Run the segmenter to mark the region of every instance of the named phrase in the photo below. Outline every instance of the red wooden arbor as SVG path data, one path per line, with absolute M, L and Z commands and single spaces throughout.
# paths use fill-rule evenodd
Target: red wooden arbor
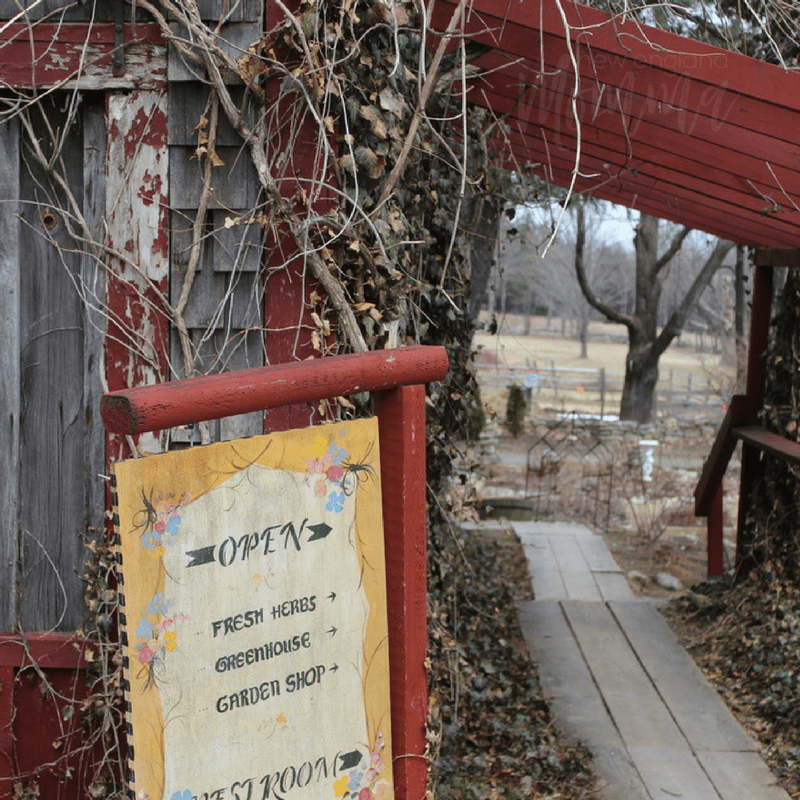
M 738 440 L 743 442 L 737 533 L 737 559 L 742 538 L 747 507 L 753 486 L 762 471 L 762 453 L 800 461 L 800 444 L 759 427 L 759 418 L 764 402 L 766 357 L 773 291 L 773 271 L 775 267 L 800 268 L 800 250 L 762 250 L 757 255 L 752 307 L 747 373 L 746 394 L 733 396 L 695 491 L 695 514 L 707 518 L 708 576 L 717 578 L 724 573 L 723 528 L 723 495 L 722 480 Z
M 449 366 L 445 349 L 437 347 L 408 347 L 241 371 L 107 393 L 100 406 L 108 431 L 129 435 L 231 415 L 309 402 L 334 395 L 372 391 L 379 427 L 386 565 L 392 728 L 396 797 L 400 800 L 414 800 L 425 796 L 427 780 L 426 740 L 427 686 L 425 663 L 427 643 L 427 510 L 425 468 L 425 383 L 443 379 Z

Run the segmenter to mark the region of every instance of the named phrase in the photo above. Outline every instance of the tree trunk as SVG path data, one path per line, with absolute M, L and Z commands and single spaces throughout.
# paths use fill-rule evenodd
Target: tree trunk
M 587 315 L 580 318 L 579 323 L 579 338 L 581 347 L 580 352 L 580 359 L 588 359 L 588 323 L 589 325 L 588 315 Z
M 652 421 L 655 404 L 656 387 L 659 375 L 658 366 L 658 356 L 650 346 L 634 343 L 634 336 L 631 334 L 624 382 L 620 408 L 620 419 L 644 424 Z
M 474 211 L 470 222 L 471 230 L 468 238 L 470 245 L 469 257 L 471 273 L 468 312 L 470 319 L 476 320 L 483 304 L 487 297 L 490 276 L 495 263 L 495 253 L 500 221 L 501 200 L 493 195 L 479 197 L 473 200 Z M 493 310 L 490 305 L 489 312 Z

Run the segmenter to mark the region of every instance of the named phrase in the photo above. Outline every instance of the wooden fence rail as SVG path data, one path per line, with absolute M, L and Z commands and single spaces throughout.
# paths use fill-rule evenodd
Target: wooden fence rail
M 574 410 L 578 407 L 596 411 L 599 406 L 601 414 L 614 413 L 620 402 L 624 381 L 624 373 L 598 368 L 559 367 L 552 364 L 547 366 L 476 365 L 476 376 L 481 387 L 508 387 L 515 384 L 529 390 L 529 398 L 541 405 L 551 405 L 562 410 Z M 721 411 L 725 401 L 710 378 L 703 379 L 692 374 L 670 370 L 662 376 L 657 389 L 656 409 L 661 413 L 674 413 L 684 411 Z

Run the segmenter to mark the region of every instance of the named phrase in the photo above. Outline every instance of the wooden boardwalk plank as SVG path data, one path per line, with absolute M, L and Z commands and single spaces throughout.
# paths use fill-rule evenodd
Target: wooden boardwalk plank
M 537 600 L 562 599 L 566 598 L 567 594 L 557 562 L 547 537 L 536 537 L 535 544 L 525 544 L 524 549 L 532 581 L 534 596 Z
M 789 800 L 789 795 L 777 785 L 775 777 L 757 753 L 724 753 L 700 752 L 698 757 L 703 767 L 711 779 L 722 800 L 785 800 Z
M 674 800 L 679 797 L 688 800 L 720 800 L 719 795 L 698 761 L 690 750 L 683 748 L 633 746 L 629 744 L 628 749 L 647 789 L 653 800 Z M 739 795 L 739 800 L 754 800 L 751 796 Z
M 601 601 L 602 597 L 592 575 L 582 551 L 575 537 L 552 537 L 550 541 L 567 593 L 567 598 L 586 601 Z
M 515 521 L 511 523 L 513 528 L 523 543 L 527 537 L 543 535 L 546 536 L 564 536 L 569 537 L 580 536 L 586 536 L 590 537 L 594 535 L 585 525 L 572 523 L 563 523 L 524 521 Z
M 602 537 L 598 536 L 583 536 L 576 539 L 579 545 L 586 561 L 592 572 L 607 572 L 622 573 L 622 570 L 613 557 Z
M 611 572 L 596 572 L 592 574 L 604 601 L 634 601 L 634 595 L 627 580 L 623 574 Z
M 569 627 L 559 601 L 533 601 L 520 604 L 518 614 L 523 634 L 539 670 L 540 681 L 545 695 L 551 699 L 550 707 L 560 731 L 572 742 L 582 742 L 592 751 L 595 767 L 601 786 L 596 796 L 605 800 L 650 800 L 642 782 L 610 717 Z
M 606 605 L 602 603 L 586 603 L 564 600 L 563 606 L 577 641 L 612 716 L 626 744 L 642 747 L 664 747 L 672 750 L 689 748 L 687 743 L 640 664 Z
M 637 655 L 690 744 L 697 751 L 754 751 L 757 745 L 745 732 L 728 708 L 678 641 L 662 616 L 651 604 L 639 602 L 622 603 L 612 602 L 609 606 Z

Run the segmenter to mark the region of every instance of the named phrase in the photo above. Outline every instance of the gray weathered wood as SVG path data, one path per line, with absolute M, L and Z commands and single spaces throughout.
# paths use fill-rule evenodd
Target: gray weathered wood
M 0 123 L 0 254 L 0 383 L 0 407 L 3 411 L 0 426 L 0 451 L 3 455 L 4 476 L 0 483 L 0 630 L 13 630 L 16 626 L 16 586 L 17 546 L 19 534 L 18 484 L 19 468 L 19 423 L 21 410 L 20 383 L 19 325 L 19 223 L 17 219 L 19 191 L 19 125 L 16 119 Z
M 530 537 L 524 548 L 532 581 L 534 595 L 537 600 L 554 599 L 564 599 L 567 595 L 565 587 L 553 552 L 548 537 Z
M 225 11 L 227 20 L 232 22 L 241 21 L 260 21 L 264 5 L 263 0 L 224 0 L 198 0 L 198 9 L 203 20 L 219 20 Z
M 258 42 L 261 37 L 261 25 L 258 21 L 257 22 L 233 23 L 222 26 L 219 38 L 219 44 L 223 51 L 235 61 L 239 60 L 247 51 L 250 46 Z M 171 43 L 168 54 L 168 80 L 172 83 L 178 82 L 207 81 L 207 74 L 204 68 L 190 60 L 184 58 L 181 52 Z M 173 34 L 181 41 L 189 41 L 185 28 L 176 23 L 170 25 Z M 232 71 L 222 75 L 226 83 L 241 83 L 240 79 Z
M 722 800 L 740 800 L 744 797 L 748 800 L 789 800 L 789 795 L 777 785 L 775 777 L 758 754 L 750 752 L 739 753 L 735 752 L 716 753 L 712 752 L 699 752 L 698 757 L 704 769 L 712 781 Z
M 104 429 L 99 416 L 99 402 L 104 390 L 103 380 L 106 321 L 102 309 L 106 295 L 105 265 L 96 257 L 101 253 L 87 252 L 82 259 L 81 276 L 86 294 L 84 306 L 83 386 L 85 487 L 85 529 L 94 529 L 102 534 L 104 527 L 105 493 L 105 440 Z M 83 119 L 84 137 L 83 141 L 84 163 L 84 216 L 95 240 L 101 243 L 105 240 L 104 217 L 105 207 L 106 139 L 106 125 L 104 103 L 86 101 L 84 107 Z
M 551 544 L 569 598 L 588 601 L 600 601 L 602 597 L 575 537 L 552 537 Z
M 634 595 L 627 580 L 623 574 L 619 572 L 594 572 L 593 577 L 602 597 L 606 601 L 630 601 L 634 600 Z
M 255 209 L 259 199 L 260 185 L 251 160 L 246 152 L 237 147 L 219 147 L 216 152 L 225 164 L 214 169 L 211 182 L 212 192 L 208 206 L 211 209 L 227 208 L 242 209 Z M 202 165 L 195 157 L 195 147 L 174 146 L 170 148 L 170 166 L 171 206 L 177 209 L 194 209 L 198 207 L 202 186 Z
M 210 89 L 207 85 L 197 82 L 189 82 L 174 88 L 169 94 L 169 144 L 196 147 L 198 143 L 199 132 L 197 128 L 204 116 L 208 119 L 209 113 L 208 105 Z M 241 136 L 236 132 L 224 113 L 219 112 L 216 133 L 216 147 L 239 147 L 242 142 Z M 264 113 L 255 103 L 252 98 L 245 98 L 244 87 L 231 87 L 231 94 L 238 107 L 243 109 L 245 113 L 244 120 L 252 126 L 254 119 L 254 113 Z
M 681 747 L 657 746 L 640 746 L 626 742 L 628 750 L 647 789 L 653 800 L 674 800 L 680 798 L 695 800 L 719 800 L 719 796 L 710 780 L 693 754 L 689 749 Z M 741 799 L 754 800 L 749 796 L 740 794 Z
M 29 156 L 20 180 L 21 214 L 20 346 L 21 360 L 22 410 L 20 433 L 20 514 L 21 534 L 20 623 L 25 630 L 72 629 L 83 619 L 83 588 L 75 569 L 83 562 L 84 506 L 83 307 L 73 282 L 81 273 L 81 258 L 58 210 L 65 201 Z M 83 194 L 83 146 L 78 125 L 73 126 L 66 138 L 63 160 L 67 180 L 79 204 Z M 44 101 L 44 110 L 57 130 L 66 123 L 61 106 Z M 46 147 L 50 144 L 43 125 L 37 132 Z
M 589 567 L 592 572 L 604 572 L 621 573 L 621 569 L 613 557 L 602 537 L 594 535 L 576 537 L 578 544 Z
M 612 800 L 650 800 L 646 791 L 606 708 L 566 621 L 560 604 L 556 601 L 534 601 L 520 604 L 518 614 L 522 632 L 538 667 L 541 684 L 560 731 L 573 742 L 582 742 L 592 751 L 596 773 L 601 781 L 598 797 Z
M 263 341 L 263 295 L 261 269 L 261 229 L 255 225 L 225 227 L 225 217 L 238 215 L 234 212 L 215 211 L 211 215 L 214 225 L 209 231 L 202 248 L 202 253 L 186 309 L 185 318 L 196 355 L 195 370 L 202 374 L 261 366 L 264 362 Z M 186 276 L 192 238 L 190 212 L 183 213 L 174 211 L 171 216 L 171 241 L 172 263 L 171 302 L 176 305 Z M 256 413 L 227 418 L 207 424 L 213 441 L 226 440 L 262 433 L 264 414 Z M 173 331 L 171 349 L 173 366 L 182 375 L 183 359 L 177 334 Z M 194 429 L 174 431 L 171 437 L 173 442 L 198 442 L 200 434 Z
M 685 736 L 695 751 L 751 751 L 756 749 L 755 742 L 749 737 L 685 650 L 679 643 L 660 613 L 649 603 L 634 602 L 630 603 L 611 603 L 610 608 L 652 681 L 659 687 L 659 692 Z
M 607 606 L 602 603 L 586 603 L 569 600 L 562 603 L 576 639 L 625 743 L 645 747 L 688 748 L 686 741 L 646 675 Z

